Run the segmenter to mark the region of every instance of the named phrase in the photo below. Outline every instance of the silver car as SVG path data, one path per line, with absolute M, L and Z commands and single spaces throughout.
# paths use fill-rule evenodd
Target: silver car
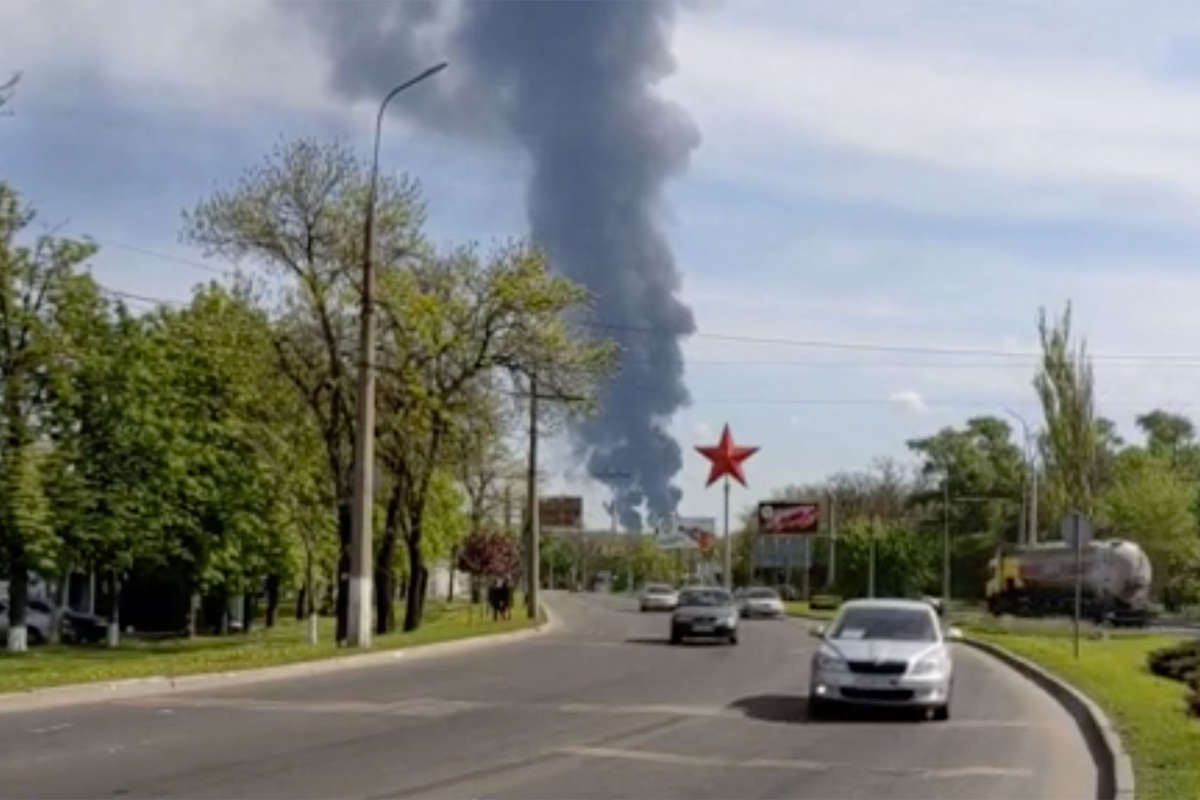
M 672 616 L 670 642 L 678 645 L 684 638 L 695 637 L 724 639 L 735 646 L 738 641 L 738 629 L 739 613 L 733 597 L 729 592 L 717 587 L 701 586 L 682 589 L 680 593 L 678 605 Z
M 744 591 L 740 599 L 740 608 L 741 616 L 746 618 L 759 617 L 782 618 L 785 614 L 785 607 L 778 593 L 772 589 L 763 587 L 755 587 Z
M 652 583 L 645 586 L 639 600 L 640 610 L 643 612 L 655 610 L 663 610 L 667 611 L 674 610 L 678 603 L 679 596 L 677 591 L 669 585 Z
M 817 717 L 836 704 L 858 704 L 900 706 L 928 709 L 936 720 L 948 720 L 953 683 L 953 661 L 946 641 L 961 638 L 961 631 L 949 627 L 944 638 L 934 609 L 926 601 L 873 599 L 851 601 L 843 604 L 828 629 L 820 626 L 812 630 L 822 640 L 810 663 L 809 712 Z

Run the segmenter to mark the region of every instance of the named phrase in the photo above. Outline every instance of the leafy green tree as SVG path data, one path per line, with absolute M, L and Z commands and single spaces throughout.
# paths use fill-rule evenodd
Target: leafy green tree
M 1100 484 L 1099 473 L 1098 442 L 1111 435 L 1111 426 L 1098 425 L 1094 410 L 1093 372 L 1085 342 L 1073 343 L 1071 336 L 1071 308 L 1069 303 L 1061 318 L 1052 326 L 1048 323 L 1044 309 L 1039 312 L 1038 327 L 1042 351 L 1041 367 L 1034 379 L 1034 386 L 1042 405 L 1046 428 L 1040 443 L 1047 478 L 1045 485 L 1052 519 L 1073 508 L 1091 516 L 1095 510 L 1094 500 Z
M 921 535 L 910 529 L 860 517 L 847 522 L 839 534 L 838 549 L 838 585 L 841 593 L 848 597 L 867 596 L 869 589 L 870 553 L 873 539 L 875 551 L 875 596 L 911 597 L 926 591 L 937 582 L 936 549 L 929 537 Z
M 26 646 L 27 573 L 40 565 L 36 562 L 54 550 L 53 531 L 42 514 L 41 457 L 34 451 L 47 413 L 50 360 L 59 335 L 55 311 L 64 300 L 64 286 L 79 267 L 95 250 L 93 244 L 46 234 L 36 237 L 31 245 L 17 241 L 35 215 L 9 186 L 0 182 L 0 551 L 9 580 L 8 612 L 9 622 L 8 650 L 23 651 Z
M 233 189 L 218 192 L 184 215 L 186 239 L 211 251 L 234 259 L 248 258 L 282 281 L 270 307 L 276 364 L 302 398 L 321 435 L 337 517 L 339 544 L 337 608 L 337 640 L 344 641 L 347 629 L 355 408 L 355 357 L 363 219 L 369 175 L 363 164 L 344 146 L 300 140 L 279 145 L 259 166 L 248 171 Z M 425 249 L 420 234 L 424 214 L 413 184 L 385 176 L 379 182 L 375 214 L 375 262 L 380 270 L 404 264 Z
M 498 380 L 507 372 L 544 375 L 546 390 L 587 401 L 611 360 L 611 346 L 579 337 L 568 325 L 563 315 L 586 300 L 582 288 L 550 271 L 540 251 L 518 246 L 502 249 L 484 263 L 469 249 L 384 270 L 380 273 L 381 330 L 379 458 L 391 475 L 410 571 L 404 630 L 419 626 L 425 565 L 422 543 L 430 482 L 438 469 L 452 459 L 456 440 L 471 435 L 472 421 L 491 409 Z
M 1196 483 L 1171 466 L 1168 453 L 1157 454 L 1130 447 L 1118 457 L 1114 480 L 1099 498 L 1100 524 L 1112 534 L 1135 541 L 1143 548 L 1152 564 L 1155 592 L 1174 605 L 1180 600 L 1196 601 L 1196 596 L 1184 597 L 1194 591 L 1200 557 L 1200 534 L 1194 510 L 1197 499 Z

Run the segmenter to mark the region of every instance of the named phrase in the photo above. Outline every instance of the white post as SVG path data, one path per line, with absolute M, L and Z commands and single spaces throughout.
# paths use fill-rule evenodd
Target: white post
M 724 480 L 724 533 L 725 537 L 724 550 L 724 569 L 723 567 L 724 588 L 728 591 L 732 591 L 732 551 L 729 524 L 729 503 L 730 483 L 727 475 Z

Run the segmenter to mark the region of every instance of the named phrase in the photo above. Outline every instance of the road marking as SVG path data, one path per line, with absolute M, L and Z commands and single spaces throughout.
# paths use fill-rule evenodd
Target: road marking
M 62 723 L 38 728 L 30 729 L 30 733 L 37 734 L 44 734 L 64 730 L 73 727 L 73 723 Z
M 587 757 L 628 760 L 679 766 L 696 766 L 735 769 L 760 769 L 806 771 L 827 771 L 835 769 L 846 769 L 895 776 L 908 776 L 922 778 L 1005 777 L 1033 778 L 1033 773 L 1030 769 L 1002 767 L 987 765 L 968 765 L 946 768 L 904 767 L 883 767 L 841 762 L 826 762 L 786 758 L 730 758 L 711 755 L 696 755 L 656 751 L 586 746 L 568 746 L 556 750 L 559 754 Z
M 633 714 L 650 714 L 676 716 L 707 717 L 735 716 L 734 712 L 723 707 L 711 706 L 644 704 L 610 704 L 568 703 L 555 706 L 556 710 L 567 713 Z
M 158 706 L 157 713 L 173 713 L 174 708 L 182 707 L 201 708 L 226 708 L 250 711 L 263 711 L 313 713 L 375 714 L 424 717 L 429 718 L 442 717 L 494 704 L 466 701 L 444 700 L 436 698 L 407 698 L 396 702 L 386 703 L 355 701 L 287 701 L 232 697 L 174 697 L 166 702 L 161 698 L 133 698 L 123 702 L 129 705 L 142 706 Z

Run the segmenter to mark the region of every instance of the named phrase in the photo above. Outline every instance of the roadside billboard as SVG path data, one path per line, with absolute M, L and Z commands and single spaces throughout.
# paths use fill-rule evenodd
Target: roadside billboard
M 758 503 L 758 533 L 768 535 L 791 534 L 814 534 L 818 532 L 820 519 L 819 504 L 814 502 L 771 501 Z
M 678 532 L 690 538 L 700 550 L 705 552 L 711 548 L 716 538 L 716 519 L 712 517 L 681 517 L 676 519 L 675 526 Z
M 549 496 L 539 499 L 539 523 L 542 528 L 569 528 L 578 529 L 582 527 L 582 496 Z

